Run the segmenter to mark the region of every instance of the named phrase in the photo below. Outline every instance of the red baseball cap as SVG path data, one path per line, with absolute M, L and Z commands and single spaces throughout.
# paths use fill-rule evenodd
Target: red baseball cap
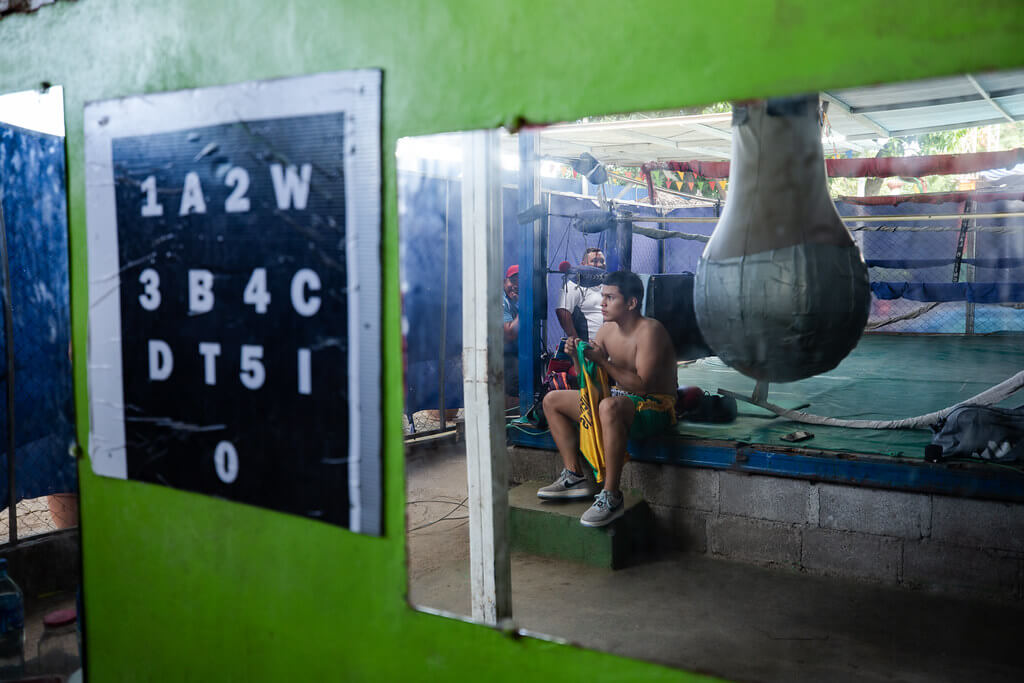
M 512 264 L 514 265 L 509 266 L 505 274 L 506 279 L 510 277 L 519 273 L 519 266 L 516 264 Z

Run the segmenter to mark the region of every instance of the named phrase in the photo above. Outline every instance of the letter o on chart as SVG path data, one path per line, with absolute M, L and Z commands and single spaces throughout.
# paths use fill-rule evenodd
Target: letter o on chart
M 217 444 L 214 455 L 214 460 L 216 472 L 221 481 L 228 484 L 232 483 L 236 480 L 239 468 L 237 451 L 231 442 L 226 441 L 222 441 Z

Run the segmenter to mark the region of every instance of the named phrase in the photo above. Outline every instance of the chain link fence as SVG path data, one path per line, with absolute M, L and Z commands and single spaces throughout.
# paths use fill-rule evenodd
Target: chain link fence
M 952 282 L 953 266 L 952 260 L 956 250 L 957 233 L 948 231 L 930 233 L 854 232 L 855 239 L 869 265 L 869 276 L 872 282 L 926 283 L 931 282 Z M 907 298 L 881 299 L 873 295 L 867 331 L 893 333 L 935 333 L 964 334 L 966 330 L 966 302 L 923 302 Z M 935 262 L 949 260 L 946 264 L 911 268 L 897 266 L 909 255 L 913 260 Z M 877 265 L 888 260 L 898 265 Z
M 852 222 L 851 229 L 868 265 L 874 294 L 867 330 L 873 332 L 924 334 L 982 334 L 1024 331 L 1024 310 L 1021 287 L 1024 282 L 1024 218 L 1011 215 L 1024 209 L 1024 202 L 1009 200 L 979 202 L 969 200 L 941 204 L 906 203 L 895 206 L 859 206 L 842 202 L 836 203 L 843 215 L 880 215 L 881 222 Z M 886 224 L 884 215 L 896 216 L 903 220 Z M 914 220 L 913 216 L 928 214 L 930 219 Z

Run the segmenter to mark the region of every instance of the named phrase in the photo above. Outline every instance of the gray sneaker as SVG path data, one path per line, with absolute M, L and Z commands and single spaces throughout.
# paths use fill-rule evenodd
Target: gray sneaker
M 567 469 L 563 469 L 562 473 L 556 481 L 549 485 L 541 488 L 537 492 L 537 496 L 542 499 L 557 500 L 579 500 L 586 499 L 594 495 L 594 488 L 590 481 L 583 476 L 574 473 Z
M 624 514 L 624 499 L 622 494 L 610 494 L 607 490 L 602 490 L 596 495 L 594 504 L 581 516 L 580 523 L 585 526 L 592 527 L 599 527 L 607 525 Z

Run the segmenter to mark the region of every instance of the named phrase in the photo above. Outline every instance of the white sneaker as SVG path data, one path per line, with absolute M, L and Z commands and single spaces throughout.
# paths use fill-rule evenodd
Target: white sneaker
M 603 489 L 596 495 L 594 504 L 581 516 L 580 523 L 585 526 L 592 527 L 599 527 L 607 525 L 624 514 L 624 499 L 622 493 L 612 494 Z
M 556 481 L 549 485 L 541 488 L 537 492 L 537 496 L 542 499 L 567 500 L 581 500 L 586 499 L 594 495 L 594 488 L 590 481 L 583 476 L 574 473 L 567 469 L 563 469 L 562 473 Z

